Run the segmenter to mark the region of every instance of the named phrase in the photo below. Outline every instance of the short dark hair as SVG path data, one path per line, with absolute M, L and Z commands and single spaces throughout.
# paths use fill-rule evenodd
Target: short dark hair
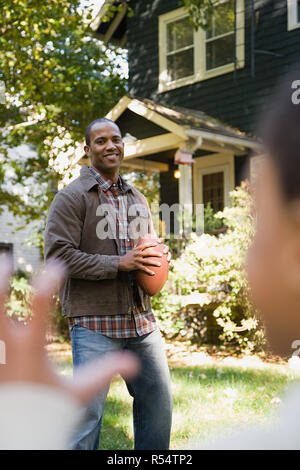
M 85 133 L 85 137 L 86 145 L 90 146 L 90 133 L 92 128 L 96 123 L 101 122 L 108 122 L 114 124 L 119 130 L 119 126 L 113 121 L 107 118 L 97 118 L 97 119 L 91 122 L 86 129 Z
M 298 105 L 298 100 L 300 96 L 300 91 L 296 89 L 300 79 L 300 62 L 291 70 L 291 72 L 284 76 L 273 97 L 268 110 L 263 119 L 262 126 L 262 135 L 266 153 L 274 162 L 278 172 L 282 192 L 285 199 L 290 200 L 300 197 L 300 99 Z

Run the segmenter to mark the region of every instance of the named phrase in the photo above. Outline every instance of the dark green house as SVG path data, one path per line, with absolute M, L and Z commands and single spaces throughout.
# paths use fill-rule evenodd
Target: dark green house
M 108 117 L 117 122 L 125 138 L 126 146 L 124 165 L 130 168 L 143 168 L 160 172 L 161 192 L 161 202 L 171 203 L 210 203 L 217 211 L 229 203 L 229 192 L 241 181 L 245 159 L 250 154 L 253 162 L 261 149 L 256 135 L 258 120 L 278 79 L 300 58 L 300 0 L 219 0 L 214 9 L 214 16 L 207 31 L 192 28 L 187 13 L 178 0 L 130 0 L 130 6 L 135 14 L 131 16 L 127 15 L 127 4 L 108 22 L 103 22 L 106 2 L 93 23 L 94 33 L 107 42 L 114 42 L 128 49 L 129 71 L 129 93 L 108 113 Z

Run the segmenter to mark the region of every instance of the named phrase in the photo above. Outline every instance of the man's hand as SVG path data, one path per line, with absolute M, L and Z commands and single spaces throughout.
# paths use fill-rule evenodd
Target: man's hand
M 166 253 L 164 254 L 168 253 L 167 261 L 170 263 L 171 259 L 171 254 L 169 250 L 169 247 L 167 245 L 163 245 L 165 246 L 165 250 L 164 248 L 163 253 Z M 159 243 L 163 243 L 164 242 L 164 238 L 160 238 L 159 241 Z
M 71 396 L 81 403 L 85 404 L 97 396 L 110 382 L 114 375 L 118 373 L 127 378 L 133 377 L 139 371 L 139 362 L 134 354 L 127 352 L 118 352 L 107 355 L 105 359 L 99 359 L 81 369 L 73 380 L 59 376 L 54 370 L 49 360 L 44 346 L 47 316 L 49 311 L 53 294 L 65 274 L 60 264 L 52 264 L 47 267 L 34 282 L 35 292 L 32 302 L 32 310 L 33 316 L 28 325 L 15 325 L 7 316 L 5 310 L 5 303 L 9 287 L 9 280 L 12 270 L 9 262 L 6 256 L 0 256 L 0 340 L 4 342 L 6 351 L 6 364 L 0 364 L 0 385 L 15 382 L 23 382 L 41 384 L 58 389 Z
M 153 276 L 155 273 L 146 266 L 160 266 L 161 264 L 159 260 L 162 256 L 162 254 L 154 250 L 150 250 L 145 253 L 144 250 L 150 247 L 155 247 L 160 241 L 158 243 L 154 242 L 146 242 L 140 245 L 135 247 L 125 255 L 120 257 L 119 266 L 119 271 L 126 271 L 141 270 Z M 147 260 L 148 257 L 156 257 L 159 259 L 156 261 Z

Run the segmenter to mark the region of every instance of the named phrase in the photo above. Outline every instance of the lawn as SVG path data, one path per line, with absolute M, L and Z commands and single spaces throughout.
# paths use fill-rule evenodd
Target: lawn
M 171 373 L 174 403 L 173 423 L 171 441 L 171 449 L 181 449 L 188 448 L 195 439 L 203 441 L 221 433 L 225 429 L 239 425 L 243 427 L 254 423 L 259 424 L 276 421 L 276 411 L 281 402 L 286 388 L 300 378 L 299 369 L 292 368 L 288 363 L 281 361 L 277 363 L 264 362 L 255 356 L 239 358 L 210 355 L 203 351 L 187 350 L 182 346 L 174 352 L 168 351 L 169 364 Z M 108 450 L 133 449 L 132 400 L 122 379 L 117 377 L 113 380 L 106 403 L 99 448 Z M 70 348 L 68 344 L 60 345 L 56 343 L 48 346 L 49 353 L 60 373 L 66 375 L 72 375 L 72 360 Z

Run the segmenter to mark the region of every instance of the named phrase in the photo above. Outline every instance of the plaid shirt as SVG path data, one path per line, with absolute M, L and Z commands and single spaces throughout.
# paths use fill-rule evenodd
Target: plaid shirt
M 142 312 L 138 306 L 138 295 L 133 273 L 130 273 L 132 289 L 136 303 L 134 309 L 126 314 L 90 316 L 84 316 L 69 318 L 69 326 L 70 330 L 74 325 L 77 325 L 91 329 L 111 338 L 127 338 L 140 336 L 149 333 L 157 328 L 155 318 L 152 312 Z M 122 179 L 120 175 L 116 184 L 110 180 L 105 178 L 97 172 L 92 167 L 88 167 L 95 177 L 100 186 L 101 190 L 105 193 L 109 203 L 115 208 L 117 221 L 120 247 L 120 256 L 124 255 L 133 248 L 133 242 L 128 236 L 128 223 L 126 206 L 123 202 Z M 122 232 L 122 237 L 119 236 Z

